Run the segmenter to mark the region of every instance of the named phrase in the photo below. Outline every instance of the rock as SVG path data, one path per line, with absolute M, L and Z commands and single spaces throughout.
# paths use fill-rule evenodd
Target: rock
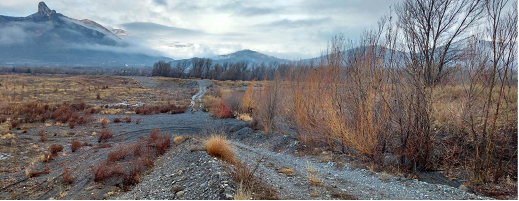
M 183 194 L 184 196 L 184 191 L 178 191 L 176 194 L 176 198 L 181 197 Z
M 233 199 L 233 196 L 227 193 L 225 195 L 226 199 Z
M 470 188 L 465 185 L 463 185 L 463 184 L 459 186 L 458 189 L 466 192 L 470 192 L 471 191 Z

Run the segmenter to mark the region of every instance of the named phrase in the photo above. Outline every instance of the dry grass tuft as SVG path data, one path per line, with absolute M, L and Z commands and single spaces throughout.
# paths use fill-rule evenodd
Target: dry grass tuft
M 176 136 L 173 141 L 175 145 L 178 145 L 182 143 L 186 140 L 190 138 L 187 136 Z
M 313 168 L 313 167 L 308 161 L 307 164 L 307 175 L 309 183 L 315 186 L 322 186 L 322 181 L 319 177 L 318 175 L 318 171 Z
M 252 197 L 252 192 L 251 192 L 244 187 L 242 183 L 240 183 L 235 196 L 234 195 L 234 200 L 250 200 Z
M 43 163 L 47 163 L 52 160 L 53 160 L 52 154 L 48 153 L 43 153 L 45 154 L 40 155 L 40 161 Z
M 223 160 L 231 163 L 235 163 L 236 162 L 235 155 L 234 151 L 233 151 L 231 143 L 224 137 L 226 136 L 218 135 L 212 135 L 205 143 L 205 148 L 208 153 L 212 156 L 217 157 Z
M 237 120 L 246 121 L 253 121 L 253 118 L 248 114 L 239 114 L 237 118 Z
M 282 168 L 277 171 L 280 173 L 287 174 L 291 174 L 295 171 L 293 169 L 289 168 Z

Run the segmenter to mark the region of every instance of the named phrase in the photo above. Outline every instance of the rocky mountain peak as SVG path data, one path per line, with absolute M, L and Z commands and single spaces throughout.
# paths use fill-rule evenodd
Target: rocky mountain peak
M 38 4 L 38 13 L 43 16 L 49 16 L 57 12 L 55 10 L 51 10 L 43 1 Z

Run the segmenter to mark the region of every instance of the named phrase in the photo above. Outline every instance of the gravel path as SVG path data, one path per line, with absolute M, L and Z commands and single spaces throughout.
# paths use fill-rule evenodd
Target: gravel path
M 327 163 L 322 163 L 314 159 L 306 157 L 296 157 L 292 155 L 273 152 L 263 148 L 258 148 L 252 147 L 240 142 L 237 141 L 233 142 L 237 149 L 239 159 L 251 166 L 255 164 L 257 159 L 264 158 L 257 173 L 269 184 L 278 191 L 278 196 L 282 199 L 395 199 L 438 199 L 442 200 L 473 199 L 491 199 L 486 197 L 477 196 L 449 186 L 425 183 L 414 179 L 407 179 L 396 177 L 382 173 L 375 173 L 362 169 L 352 169 L 346 165 L 341 169 L 337 169 L 335 165 L 331 162 Z M 308 176 L 307 166 L 315 169 L 319 179 L 322 181 L 322 186 L 312 186 L 308 180 Z M 276 171 L 281 168 L 290 168 L 294 170 L 294 174 L 290 176 Z M 316 195 L 312 195 L 316 190 L 320 194 Z

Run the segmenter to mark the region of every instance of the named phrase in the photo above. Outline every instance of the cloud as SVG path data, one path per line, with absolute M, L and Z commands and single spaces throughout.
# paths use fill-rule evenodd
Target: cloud
M 251 7 L 244 7 L 234 12 L 235 15 L 248 16 L 258 16 L 271 14 L 277 11 L 277 10 L 270 8 Z
M 49 30 L 55 27 L 50 23 L 45 23 L 23 22 L 10 22 L 12 23 L 0 24 L 0 39 L 0 45 L 7 45 L 18 44 L 28 42 L 34 38 Z
M 176 35 L 195 35 L 204 34 L 204 32 L 196 30 L 175 27 L 163 25 L 155 23 L 147 22 L 130 22 L 132 23 L 127 23 L 121 24 L 121 26 L 130 31 L 136 32 L 157 33 L 164 33 Z
M 166 0 L 153 0 L 154 2 L 155 3 L 159 5 L 167 6 L 168 4 Z
M 329 23 L 332 19 L 328 17 L 326 18 L 309 19 L 295 20 L 283 19 L 264 24 L 258 24 L 257 26 L 265 27 L 263 26 L 272 27 L 288 27 L 292 28 L 303 27 L 307 27 L 317 25 L 321 25 L 324 23 Z

